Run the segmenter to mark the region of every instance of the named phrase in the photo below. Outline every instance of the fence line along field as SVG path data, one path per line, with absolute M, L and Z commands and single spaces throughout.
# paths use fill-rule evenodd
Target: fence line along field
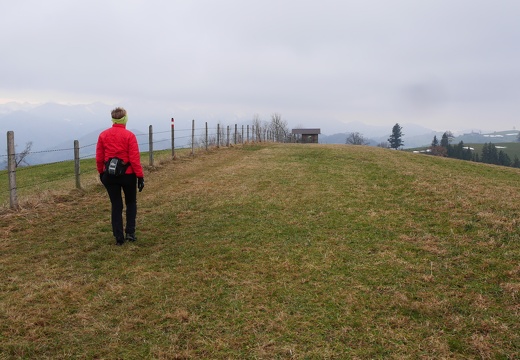
M 15 135 L 13 131 L 7 131 L 7 155 L 0 156 L 0 164 L 4 164 L 6 170 L 0 172 L 0 185 L 7 184 L 1 188 L 7 189 L 8 195 L 4 194 L 9 200 L 10 209 L 19 209 L 18 190 L 21 189 L 23 194 L 33 192 L 36 188 L 40 191 L 54 188 L 58 184 L 67 186 L 72 180 L 77 190 L 82 188 L 81 174 L 96 173 L 94 160 L 96 141 L 80 145 L 79 140 L 74 141 L 73 147 L 40 151 L 32 151 L 32 143 L 28 143 L 23 151 L 16 152 Z M 191 149 L 191 155 L 194 156 L 196 150 L 203 149 L 207 150 L 211 147 L 227 146 L 259 141 L 275 141 L 275 133 L 266 127 L 261 129 L 257 126 L 242 125 L 240 129 L 236 124 L 232 134 L 230 128 L 217 124 L 217 128 L 210 128 L 206 122 L 204 128 L 197 129 L 193 119 L 191 129 L 183 129 L 175 131 L 172 118 L 171 130 L 155 132 L 150 124 L 148 131 L 148 142 L 138 141 L 142 151 L 146 147 L 148 151 L 148 166 L 154 167 L 154 154 L 158 149 L 153 147 L 159 145 L 163 150 L 168 149 L 168 145 L 164 145 L 166 139 L 153 138 L 158 136 L 163 137 L 168 132 L 171 136 L 170 143 L 171 157 L 175 158 L 179 152 L 184 152 L 187 148 L 188 142 Z M 25 167 L 19 165 L 29 165 L 27 158 L 35 160 L 34 156 L 40 156 L 36 163 L 41 168 L 34 172 L 34 167 Z M 69 170 L 61 163 L 71 163 L 66 160 L 73 160 L 72 166 Z M 196 129 L 204 132 L 199 136 L 195 136 Z M 45 154 L 53 154 L 53 157 L 40 157 Z M 1 197 L 0 195 L 0 205 L 5 204 Z M 189 131 L 192 135 L 181 135 Z M 289 138 L 285 140 L 293 141 L 296 139 Z M 147 134 L 138 134 L 137 138 Z M 19 172 L 21 176 L 17 181 Z M 181 145 L 177 144 L 181 139 Z M 34 173 L 37 177 L 31 177 Z
M 14 209 L 19 209 L 18 196 L 18 190 L 21 189 L 23 194 L 28 193 L 34 193 L 36 188 L 40 191 L 55 188 L 58 184 L 67 186 L 68 182 L 62 180 L 72 180 L 78 190 L 82 188 L 81 173 L 96 173 L 95 164 L 92 160 L 95 155 L 96 142 L 80 145 L 79 141 L 75 140 L 72 148 L 67 148 L 39 151 L 32 151 L 32 142 L 26 143 L 26 148 L 19 152 L 15 151 L 16 143 L 13 131 L 7 131 L 7 155 L 0 156 L 0 163 L 7 169 L 0 172 L 0 185 L 7 184 L 1 187 L 7 190 L 8 194 L 0 192 L 0 207 L 4 202 L 5 198 L 9 198 L 9 208 Z M 233 146 L 259 142 L 298 142 L 303 141 L 301 135 L 289 134 L 284 122 L 282 126 L 276 121 L 282 121 L 278 114 L 274 114 L 272 124 L 263 126 L 256 124 L 239 126 L 235 123 L 234 128 L 217 124 L 216 128 L 210 128 L 206 122 L 204 128 L 196 128 L 196 123 L 193 119 L 191 129 L 181 129 L 179 134 L 179 130 L 175 130 L 173 117 L 171 125 L 171 130 L 155 132 L 150 124 L 148 132 L 148 142 L 138 141 L 142 156 L 145 152 L 143 148 L 147 147 L 148 167 L 155 168 L 154 155 L 159 150 L 171 149 L 171 158 L 175 159 L 179 153 L 183 153 L 187 148 L 191 148 L 191 157 L 199 150 Z M 44 168 L 34 172 L 34 166 L 25 167 L 19 165 L 29 165 L 28 158 L 40 155 L 36 163 L 38 167 Z M 60 163 L 70 163 L 70 159 L 74 160 L 71 171 Z M 171 134 L 171 139 L 164 139 L 165 132 Z M 55 154 L 51 157 L 40 157 L 44 154 Z M 25 176 L 29 167 L 31 176 Z M 181 135 L 189 131 L 192 135 Z M 17 173 L 22 174 L 19 182 Z M 147 134 L 137 134 L 137 138 Z M 196 137 L 196 131 L 202 132 Z M 177 143 L 181 139 L 181 146 Z M 163 137 L 157 140 L 157 136 Z M 160 149 L 155 148 L 159 144 Z
M 519 302 L 520 291 L 519 170 L 516 169 L 364 146 L 283 144 L 270 143 L 246 145 L 205 152 L 199 156 L 165 160 L 146 173 L 146 188 L 138 196 L 137 242 L 115 247 L 110 228 L 110 205 L 103 186 L 95 181 L 81 191 L 65 189 L 18 211 L 3 211 L 0 215 L 0 358 L 195 359 L 308 359 L 440 358 L 449 359 L 520 359 Z

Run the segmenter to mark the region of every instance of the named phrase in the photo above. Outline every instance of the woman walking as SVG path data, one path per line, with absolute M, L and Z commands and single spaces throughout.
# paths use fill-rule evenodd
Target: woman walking
M 113 125 L 99 134 L 96 150 L 96 164 L 100 179 L 107 191 L 111 202 L 111 218 L 113 234 L 116 240 L 116 245 L 121 245 L 126 241 L 136 241 L 135 233 L 137 209 L 137 194 L 136 183 L 140 193 L 144 187 L 144 175 L 140 160 L 140 154 L 136 136 L 130 131 L 126 129 L 127 113 L 124 108 L 118 107 L 111 111 Z M 126 223 L 123 227 L 123 202 L 121 190 L 123 191 L 126 208 Z

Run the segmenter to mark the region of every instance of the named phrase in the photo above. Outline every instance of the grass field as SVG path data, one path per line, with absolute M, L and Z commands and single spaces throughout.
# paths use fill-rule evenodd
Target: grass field
M 520 234 L 519 230 L 520 170 L 365 146 L 271 144 L 237 147 L 163 162 L 146 172 L 146 188 L 138 196 L 138 242 L 116 247 L 110 231 L 110 207 L 105 191 L 92 174 L 86 177 L 86 189 L 54 192 L 38 202 L 25 199 L 20 213 L 3 210 L 0 216 L 0 359 L 495 359 L 520 359 Z
M 497 151 L 502 151 L 508 155 L 510 157 L 511 161 L 513 161 L 516 155 L 519 159 L 520 157 L 520 142 L 514 142 L 510 143 L 497 143 L 493 144 L 497 147 Z M 464 146 L 468 146 L 472 148 L 481 156 L 484 144 L 469 144 Z

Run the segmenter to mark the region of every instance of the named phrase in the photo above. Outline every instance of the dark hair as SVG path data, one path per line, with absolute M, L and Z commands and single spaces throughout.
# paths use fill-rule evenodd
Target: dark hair
M 125 109 L 121 107 L 116 107 L 118 108 L 113 109 L 111 113 L 112 118 L 115 119 L 120 119 L 124 117 L 127 113 Z

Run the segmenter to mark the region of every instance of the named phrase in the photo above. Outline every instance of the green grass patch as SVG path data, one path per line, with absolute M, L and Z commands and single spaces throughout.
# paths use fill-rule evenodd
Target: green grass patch
M 510 157 L 511 161 L 513 161 L 516 155 L 519 159 L 520 157 L 520 142 L 513 142 L 509 143 L 495 143 L 493 144 L 497 147 L 497 151 L 502 151 L 508 155 Z M 465 146 L 468 146 L 473 148 L 479 155 L 479 157 L 482 153 L 482 149 L 484 145 L 484 144 L 479 143 L 477 144 L 465 144 Z M 491 139 L 489 142 L 494 143 Z

